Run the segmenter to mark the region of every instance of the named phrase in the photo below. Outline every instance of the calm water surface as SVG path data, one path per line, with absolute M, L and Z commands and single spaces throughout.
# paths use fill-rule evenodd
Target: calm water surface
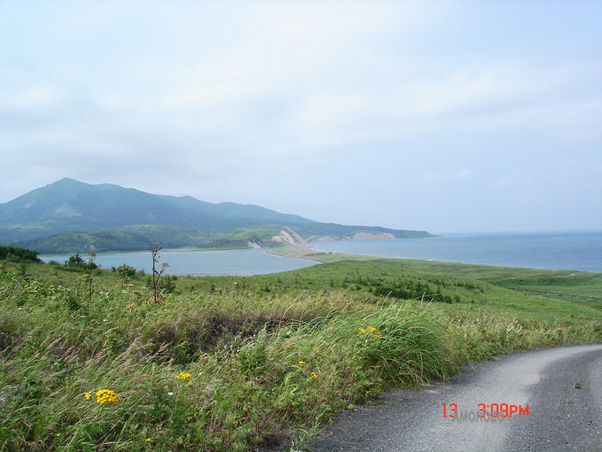
M 313 248 L 318 250 L 378 256 L 452 262 L 562 270 L 574 270 L 602 272 L 602 232 L 590 233 L 496 234 L 451 235 L 421 239 L 329 242 L 312 244 Z M 315 265 L 315 261 L 275 256 L 267 253 L 263 250 L 246 250 L 209 252 L 176 250 L 160 252 L 160 261 L 169 263 L 168 275 L 248 275 L 274 273 L 299 269 Z M 142 253 L 104 254 L 97 256 L 96 263 L 107 269 L 125 264 L 148 273 L 152 271 L 152 260 L 150 252 Z M 44 261 L 55 260 L 62 264 L 69 256 L 41 256 Z
M 165 262 L 169 264 L 169 270 L 164 274 L 179 275 L 204 276 L 211 275 L 231 275 L 246 276 L 282 272 L 304 268 L 317 264 L 317 262 L 304 259 L 286 258 L 269 254 L 262 250 L 246 250 L 205 252 L 201 251 L 183 251 L 160 251 L 159 263 Z M 95 261 L 101 268 L 108 269 L 126 264 L 139 270 L 143 270 L 147 273 L 152 273 L 152 259 L 150 251 L 141 253 L 105 254 L 97 254 Z M 70 257 L 64 255 L 56 256 L 40 256 L 46 262 L 53 260 L 63 263 Z M 82 255 L 82 259 L 86 260 L 88 256 Z
M 493 234 L 453 235 L 420 239 L 332 242 L 312 244 L 312 248 L 323 251 L 327 251 L 378 256 L 453 262 L 560 270 L 574 270 L 602 272 L 602 232 L 587 233 Z

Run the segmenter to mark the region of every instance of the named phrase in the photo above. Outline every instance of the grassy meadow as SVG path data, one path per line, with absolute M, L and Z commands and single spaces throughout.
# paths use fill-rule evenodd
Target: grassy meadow
M 164 277 L 158 304 L 148 275 L 36 263 L 20 264 L 0 260 L 0 451 L 234 451 L 265 450 L 283 441 L 292 440 L 291 450 L 302 450 L 304 441 L 341 409 L 368 402 L 388 388 L 410 388 L 455 374 L 460 365 L 490 358 L 494 355 L 537 347 L 602 341 L 602 274 L 505 268 L 392 259 L 354 259 L 330 253 L 318 257 L 331 262 L 292 272 L 250 277 Z

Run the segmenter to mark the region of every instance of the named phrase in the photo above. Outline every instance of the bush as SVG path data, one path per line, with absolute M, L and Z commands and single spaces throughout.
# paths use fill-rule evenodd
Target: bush
M 11 246 L 0 246 L 0 259 L 4 259 L 13 262 L 21 263 L 22 262 L 42 262 L 38 257 L 38 252 L 31 250 L 23 248 Z
M 76 254 L 69 257 L 69 259 L 64 263 L 65 267 L 86 271 L 93 270 L 99 267 L 91 260 L 87 262 L 78 254 Z

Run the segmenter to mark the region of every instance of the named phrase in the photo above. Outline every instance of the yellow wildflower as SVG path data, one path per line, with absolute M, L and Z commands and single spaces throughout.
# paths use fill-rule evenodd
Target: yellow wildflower
M 381 337 L 383 336 L 382 333 L 379 332 L 377 328 L 373 327 L 369 327 L 370 332 L 373 333 L 374 337 Z
M 306 364 L 304 361 L 299 361 L 299 365 L 302 366 Z
M 366 332 L 366 330 L 362 328 L 359 328 L 359 331 L 363 334 L 367 333 Z
M 97 399 L 97 403 L 102 404 L 109 403 L 118 404 L 118 401 L 116 393 L 114 391 L 106 389 L 98 390 L 95 394 Z
M 176 378 L 180 380 L 185 380 L 190 378 L 191 376 L 191 374 L 189 373 L 180 373 Z
M 318 377 L 318 376 L 315 372 L 311 372 L 311 374 L 310 374 L 313 378 L 317 379 Z
M 90 400 L 90 399 L 92 395 L 92 391 L 91 391 L 85 394 L 85 396 L 86 400 Z

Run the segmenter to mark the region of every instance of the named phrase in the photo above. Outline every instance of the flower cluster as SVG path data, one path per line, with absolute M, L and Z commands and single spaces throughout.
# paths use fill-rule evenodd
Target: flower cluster
M 185 372 L 181 373 L 175 378 L 181 380 L 186 380 L 192 377 L 190 373 L 183 373 Z
M 315 372 L 310 372 L 310 374 L 309 374 L 312 378 L 316 379 L 318 378 L 318 374 Z M 305 361 L 301 360 L 298 363 L 299 367 L 303 367 L 307 365 L 307 364 Z M 308 368 L 307 370 L 309 370 Z
M 103 389 L 94 393 L 96 397 L 96 402 L 100 404 L 111 403 L 118 404 L 117 394 L 113 390 Z M 85 399 L 90 400 L 93 394 L 91 390 L 90 392 L 86 393 L 85 395 Z
M 378 331 L 378 329 L 371 326 L 370 328 L 369 326 L 369 332 L 373 334 L 375 338 L 376 337 L 383 337 L 382 333 Z M 359 332 L 363 334 L 366 334 L 367 332 L 366 330 L 362 328 L 358 328 Z

